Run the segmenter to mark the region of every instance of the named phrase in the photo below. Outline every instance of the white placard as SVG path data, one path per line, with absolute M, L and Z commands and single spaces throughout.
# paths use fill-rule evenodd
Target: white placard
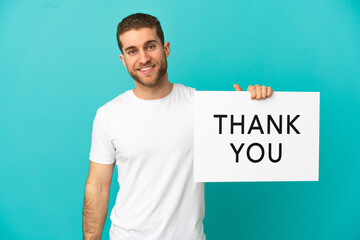
M 196 91 L 194 115 L 195 119 L 194 140 L 194 182 L 226 182 L 249 181 L 318 181 L 319 177 L 319 114 L 320 92 L 274 92 L 270 98 L 265 100 L 250 100 L 250 92 L 224 91 Z

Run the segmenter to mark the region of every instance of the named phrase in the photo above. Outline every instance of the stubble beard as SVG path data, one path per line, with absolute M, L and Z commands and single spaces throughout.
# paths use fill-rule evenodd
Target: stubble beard
M 145 81 L 137 74 L 136 73 L 137 70 L 133 71 L 128 71 L 131 77 L 138 83 L 144 86 L 149 87 L 153 87 L 157 85 L 165 74 L 166 74 L 167 70 L 167 60 L 165 54 L 164 57 L 162 61 L 161 61 L 159 65 L 159 69 L 155 75 L 153 80 L 151 81 Z M 139 74 L 141 74 L 140 72 Z

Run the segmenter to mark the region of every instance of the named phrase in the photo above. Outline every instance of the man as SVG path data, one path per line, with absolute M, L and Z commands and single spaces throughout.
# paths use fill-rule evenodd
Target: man
M 98 109 L 94 122 L 90 158 L 89 174 L 86 182 L 83 215 L 83 227 L 84 239 L 100 239 L 106 216 L 112 175 L 115 161 L 118 167 L 118 179 L 120 186 L 115 205 L 110 216 L 112 222 L 110 233 L 110 240 L 133 239 L 199 240 L 205 238 L 203 231 L 204 205 L 204 183 L 193 183 L 192 173 L 193 149 L 193 115 L 194 88 L 168 82 L 167 59 L 170 53 L 170 43 L 164 41 L 164 36 L 159 22 L 155 17 L 144 14 L 132 14 L 118 24 L 117 39 L 121 51 L 120 58 L 135 82 L 135 89 L 127 91 Z M 272 91 L 271 87 L 249 86 L 252 99 L 264 99 L 271 96 Z M 241 91 L 239 86 L 234 84 L 235 89 Z

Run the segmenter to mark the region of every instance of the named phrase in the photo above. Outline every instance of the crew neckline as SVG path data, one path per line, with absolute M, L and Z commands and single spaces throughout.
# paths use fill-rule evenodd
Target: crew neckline
M 177 84 L 173 83 L 173 85 L 172 89 L 169 94 L 162 98 L 156 99 L 147 100 L 143 99 L 140 98 L 135 95 L 132 89 L 130 90 L 128 90 L 130 95 L 133 100 L 139 103 L 149 105 L 154 105 L 162 103 L 166 101 L 171 98 L 175 91 L 175 88 L 177 88 Z

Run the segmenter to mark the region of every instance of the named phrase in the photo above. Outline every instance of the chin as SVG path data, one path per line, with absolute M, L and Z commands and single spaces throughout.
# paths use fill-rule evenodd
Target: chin
M 157 85 L 160 81 L 160 79 L 156 79 L 148 81 L 140 79 L 135 79 L 135 81 L 136 81 L 140 84 L 144 86 L 151 87 L 153 87 Z

